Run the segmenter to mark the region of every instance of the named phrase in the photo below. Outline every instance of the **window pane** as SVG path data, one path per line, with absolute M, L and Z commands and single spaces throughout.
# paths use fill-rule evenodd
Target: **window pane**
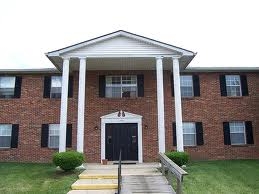
M 61 93 L 62 81 L 62 77 L 60 76 L 52 76 L 51 79 L 51 86 L 50 97 L 53 98 L 61 98 Z
M 192 97 L 193 95 L 193 88 L 192 87 L 188 87 L 184 86 L 182 87 L 181 88 L 181 96 L 184 97 Z
M 112 79 L 112 84 L 121 84 L 121 77 L 119 76 L 113 76 Z
M 10 98 L 14 96 L 15 84 L 15 77 L 0 77 L 0 97 L 5 98 Z
M 238 85 L 239 87 L 240 83 L 240 76 L 238 75 L 226 75 L 226 85 L 229 86 L 233 86 Z
M 51 79 L 51 87 L 61 87 L 62 85 L 62 77 L 60 76 L 52 76 Z
M 106 97 L 115 98 L 120 98 L 121 96 L 121 87 L 106 87 Z
M 184 134 L 183 136 L 184 146 L 195 146 L 196 144 L 196 135 L 194 134 Z
M 183 140 L 184 146 L 195 146 L 196 144 L 196 127 L 194 122 L 183 122 Z
M 50 145 L 47 145 L 51 148 L 58 148 L 59 146 L 59 131 L 60 125 L 58 124 L 50 124 L 49 127 L 49 140 L 48 144 Z
M 237 144 L 245 144 L 245 140 L 244 133 L 231 133 L 230 136 L 231 140 L 231 144 L 234 144 L 232 145 Z
M 14 88 L 15 86 L 15 77 L 0 77 L 0 88 Z
M 0 147 L 5 148 L 9 148 L 11 145 L 11 136 L 0 136 Z
M 228 96 L 241 96 L 241 87 L 240 76 L 238 75 L 226 75 L 226 79 L 227 93 Z
M 230 122 L 229 124 L 230 128 L 230 132 L 231 144 L 245 144 L 245 129 L 244 122 Z
M 193 81 L 192 76 L 180 76 L 181 93 L 181 96 L 184 97 L 192 97 L 193 95 Z
M 50 136 L 49 139 L 49 147 L 52 148 L 58 148 L 59 146 L 59 136 Z
M 0 127 L 0 136 L 11 136 L 12 126 L 11 124 L 1 124 Z
M 241 86 L 227 86 L 227 95 L 230 96 L 241 96 L 240 87 Z
M 0 147 L 4 148 L 7 147 L 7 148 L 11 146 L 11 139 L 12 125 L 10 124 L 1 124 L 0 127 Z
M 137 95 L 137 87 L 123 87 L 122 90 L 122 97 L 136 97 Z
M 196 130 L 195 123 L 191 122 L 183 122 L 183 133 L 192 133 L 192 134 L 196 133 Z

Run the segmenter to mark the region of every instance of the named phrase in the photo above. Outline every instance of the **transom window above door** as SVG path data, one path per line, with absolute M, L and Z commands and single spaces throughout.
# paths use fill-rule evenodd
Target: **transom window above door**
M 138 89 L 137 84 L 137 76 L 135 75 L 122 75 L 118 76 L 106 76 L 106 82 L 105 97 L 112 98 L 117 98 L 130 97 L 132 98 L 137 97 L 137 93 Z

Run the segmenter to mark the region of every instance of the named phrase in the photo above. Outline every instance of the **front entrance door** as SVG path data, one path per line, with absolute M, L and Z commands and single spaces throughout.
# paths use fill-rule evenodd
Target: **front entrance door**
M 138 135 L 137 123 L 110 123 L 105 125 L 105 146 L 106 159 L 110 161 L 114 161 L 119 160 L 119 154 L 120 148 L 122 151 L 122 160 L 134 160 L 134 161 L 138 160 L 138 138 L 137 133 Z

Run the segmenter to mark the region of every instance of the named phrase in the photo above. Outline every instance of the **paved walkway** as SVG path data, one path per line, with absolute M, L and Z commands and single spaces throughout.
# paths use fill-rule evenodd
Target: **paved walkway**
M 121 193 L 158 193 L 174 193 L 173 189 L 168 183 L 166 179 L 158 170 L 159 164 L 157 163 L 142 163 L 144 164 L 128 165 L 122 165 L 122 188 Z M 79 179 L 71 186 L 72 190 L 67 194 L 94 194 L 101 193 L 106 194 L 117 193 L 117 181 L 118 165 L 86 164 L 86 170 L 79 175 Z

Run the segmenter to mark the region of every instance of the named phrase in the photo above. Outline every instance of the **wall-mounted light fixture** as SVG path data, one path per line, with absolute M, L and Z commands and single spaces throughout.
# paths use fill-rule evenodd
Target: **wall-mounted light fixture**
M 144 125 L 144 129 L 148 129 L 148 126 L 146 125 Z
M 98 130 L 98 126 L 95 126 L 94 129 L 97 130 Z

